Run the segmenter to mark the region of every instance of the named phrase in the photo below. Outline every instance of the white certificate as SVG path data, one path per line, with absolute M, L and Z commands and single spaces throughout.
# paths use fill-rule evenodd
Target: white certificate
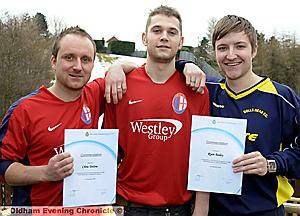
M 93 129 L 65 129 L 65 152 L 69 152 L 74 159 L 74 173 L 70 176 L 64 179 L 63 186 L 63 206 L 70 207 L 75 206 L 94 205 L 98 205 L 115 203 L 116 191 L 117 156 L 118 140 L 118 129 L 105 129 L 101 130 Z
M 221 193 L 241 195 L 242 179 L 243 173 L 233 173 L 232 164 L 233 160 L 244 153 L 247 121 L 246 119 L 238 119 L 217 117 L 199 116 L 192 116 L 191 140 L 189 166 L 188 185 L 188 190 Z

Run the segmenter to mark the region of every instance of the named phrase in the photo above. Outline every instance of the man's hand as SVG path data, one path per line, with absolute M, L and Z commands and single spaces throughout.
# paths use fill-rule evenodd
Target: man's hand
M 237 158 L 233 161 L 233 172 L 235 173 L 239 172 L 243 172 L 246 174 L 256 174 L 260 176 L 264 176 L 267 172 L 267 161 L 265 157 L 258 151 L 257 151 L 246 154 L 245 154 Z
M 71 175 L 73 172 L 73 159 L 69 153 L 62 153 L 54 156 L 49 160 L 47 165 L 35 166 L 27 166 L 17 162 L 12 163 L 7 169 L 5 173 L 5 179 L 7 184 L 14 186 L 20 186 L 36 184 L 41 182 L 52 181 L 57 181 L 61 180 L 66 177 Z
M 65 152 L 54 156 L 51 158 L 50 159 L 47 166 L 45 167 L 44 178 L 45 181 L 58 181 L 63 179 L 68 176 L 70 176 L 73 172 L 74 171 L 73 166 L 73 159 L 70 154 L 70 153 Z
M 122 99 L 122 95 L 126 92 L 127 88 L 126 83 L 125 73 L 128 73 L 135 69 L 137 66 L 135 63 L 126 61 L 128 62 L 116 62 L 112 64 L 109 68 L 105 77 L 105 95 L 107 103 L 111 103 L 111 95 L 112 97 L 113 103 L 116 104 Z
M 113 63 L 109 68 L 105 77 L 105 92 L 106 102 L 109 103 L 111 102 L 111 95 L 114 104 L 117 104 L 118 100 L 121 100 L 122 98 L 123 93 L 125 93 L 127 88 L 126 83 L 125 74 L 122 67 L 120 63 Z
M 204 89 L 205 85 L 206 77 L 205 73 L 196 65 L 192 63 L 186 63 L 184 69 L 183 74 L 185 75 L 186 79 L 186 85 L 192 87 L 192 89 L 197 91 L 201 93 L 202 94 L 204 93 Z

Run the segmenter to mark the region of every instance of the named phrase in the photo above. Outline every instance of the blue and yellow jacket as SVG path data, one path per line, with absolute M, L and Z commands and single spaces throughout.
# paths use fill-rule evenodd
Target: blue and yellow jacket
M 246 140 L 245 153 L 249 153 L 255 151 L 259 151 L 268 159 L 275 159 L 277 166 L 277 171 L 273 174 L 269 173 L 264 176 L 252 175 L 243 175 L 242 195 L 215 194 L 211 194 L 210 208 L 214 208 L 214 212 L 219 209 L 221 215 L 223 210 L 227 209 L 233 215 L 253 214 L 274 209 L 288 200 L 293 195 L 293 190 L 287 179 L 300 178 L 300 138 L 299 134 L 300 110 L 300 101 L 298 96 L 288 87 L 265 78 L 251 88 L 236 94 L 226 85 L 225 80 L 218 82 L 211 81 L 208 77 L 207 84 L 210 93 L 211 107 L 211 115 L 216 116 L 247 119 L 247 135 Z

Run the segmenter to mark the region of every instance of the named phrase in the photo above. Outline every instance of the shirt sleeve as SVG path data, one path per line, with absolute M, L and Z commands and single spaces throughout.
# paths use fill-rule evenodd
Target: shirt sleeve
M 105 107 L 105 111 L 103 121 L 102 128 L 105 129 L 114 129 L 118 128 L 117 122 L 116 111 L 116 105 L 111 103 L 109 104 L 106 103 Z M 124 156 L 124 152 L 121 146 L 119 145 L 118 150 L 118 164 L 122 162 L 121 161 Z M 120 133 L 119 135 L 119 142 L 120 140 Z M 120 142 L 118 143 L 120 144 Z
M 204 94 L 202 95 L 203 97 L 203 101 L 202 112 L 201 110 L 202 115 L 207 116 L 211 115 L 210 114 L 210 104 L 209 93 L 207 87 L 205 87 L 204 90 Z
M 29 130 L 29 119 L 25 111 L 21 105 L 17 102 L 11 106 L 7 112 L 1 124 L 0 131 L 0 173 L 3 178 L 8 167 L 14 162 L 18 162 L 22 163 L 25 157 L 26 149 L 28 145 Z
M 111 103 L 105 105 L 105 112 L 103 122 L 102 128 L 109 129 L 113 129 L 117 128 L 116 115 L 116 105 Z
M 101 116 L 104 112 L 105 106 L 105 96 L 104 98 L 105 90 L 105 80 L 102 78 L 98 78 L 87 84 L 94 92 L 93 93 L 94 96 L 99 98 L 100 108 L 100 114 Z
M 198 66 L 195 62 L 191 61 L 182 60 L 178 60 L 175 62 L 175 66 L 176 70 L 177 70 L 181 73 L 183 73 L 185 65 L 185 64 L 190 63 L 197 65 L 206 75 L 206 83 L 208 82 L 212 82 L 219 83 L 223 78 L 218 77 L 210 75 L 206 70 L 203 70 L 206 68 L 201 67 L 201 69 L 199 64 Z
M 277 151 L 272 154 L 267 156 L 268 159 L 275 159 L 277 166 L 277 170 L 275 174 L 285 176 L 291 178 L 299 179 L 300 177 L 300 132 L 299 121 L 300 123 L 300 101 L 299 96 L 296 95 L 291 89 L 287 89 L 286 93 L 283 95 L 284 99 L 281 104 L 280 111 L 280 115 L 282 115 L 283 120 L 281 125 L 282 129 L 282 151 Z

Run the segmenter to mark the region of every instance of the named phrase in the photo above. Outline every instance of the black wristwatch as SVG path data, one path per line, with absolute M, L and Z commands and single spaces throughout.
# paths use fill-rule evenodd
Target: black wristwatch
M 267 172 L 270 173 L 275 173 L 277 169 L 276 161 L 272 159 L 268 159 L 270 160 L 267 160 Z

